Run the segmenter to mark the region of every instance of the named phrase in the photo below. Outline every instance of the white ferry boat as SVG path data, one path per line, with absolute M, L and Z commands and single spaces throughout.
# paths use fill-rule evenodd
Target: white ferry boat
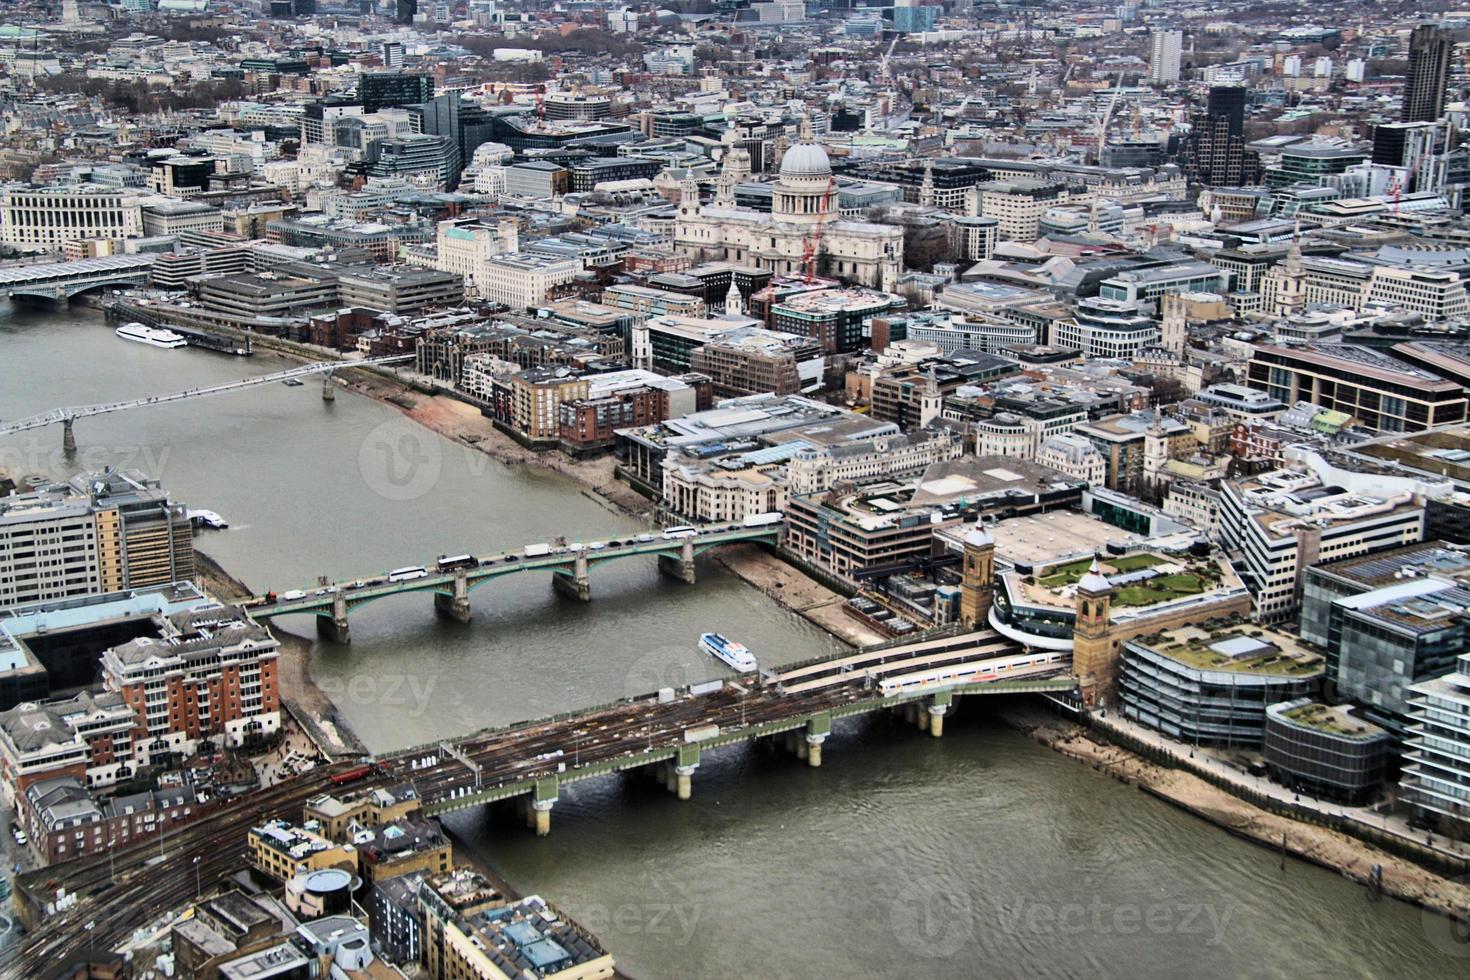
M 720 634 L 711 632 L 700 634 L 699 647 L 735 670 L 743 673 L 756 671 L 757 667 L 756 659 L 744 645 L 729 639 Z
M 170 349 L 187 346 L 187 340 L 181 335 L 168 330 L 152 328 L 138 322 L 132 322 L 115 329 L 116 335 L 124 339 L 157 347 Z

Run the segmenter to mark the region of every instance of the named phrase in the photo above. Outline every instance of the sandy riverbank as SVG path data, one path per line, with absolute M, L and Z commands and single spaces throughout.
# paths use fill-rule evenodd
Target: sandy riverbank
M 851 646 L 860 647 L 884 641 L 885 637 L 842 611 L 845 598 L 754 544 L 739 544 L 720 549 L 711 556 L 714 562 L 759 590 L 783 607 L 801 616 Z
M 446 395 L 427 395 L 385 376 L 359 371 L 344 383 L 349 390 L 396 406 L 407 416 L 448 439 L 478 450 L 507 465 L 536 467 L 559 473 L 575 481 L 607 508 L 629 516 L 651 519 L 655 507 L 652 502 L 615 477 L 613 457 L 604 455 L 588 459 L 575 459 L 559 451 L 536 452 L 521 445 L 500 430 L 475 406 Z
M 365 750 L 331 701 L 310 676 L 310 656 L 314 642 L 268 622 L 265 626 L 279 642 L 277 675 L 282 701 L 315 744 L 329 757 L 363 753 Z M 254 593 L 240 580 L 231 575 L 214 560 L 196 547 L 197 578 L 202 588 L 219 599 L 233 601 L 249 597 Z
M 1156 796 L 1210 822 L 1232 834 L 1279 851 L 1284 837 L 1286 850 L 1294 856 L 1332 870 L 1366 886 L 1374 864 L 1382 867 L 1382 887 L 1385 894 L 1470 923 L 1470 882 L 1449 879 L 1335 830 L 1304 823 L 1259 808 L 1187 772 L 1155 764 L 1119 747 L 1094 741 L 1083 727 L 1037 710 L 1012 709 L 1003 716 L 1005 721 L 1048 747 Z

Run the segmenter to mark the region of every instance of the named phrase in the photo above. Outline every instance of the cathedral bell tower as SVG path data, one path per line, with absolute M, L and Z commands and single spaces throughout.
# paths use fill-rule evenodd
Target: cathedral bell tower
M 678 212 L 681 217 L 691 217 L 697 215 L 700 204 L 700 196 L 698 183 L 691 171 L 686 171 L 685 177 L 680 181 L 680 195 L 678 207 Z

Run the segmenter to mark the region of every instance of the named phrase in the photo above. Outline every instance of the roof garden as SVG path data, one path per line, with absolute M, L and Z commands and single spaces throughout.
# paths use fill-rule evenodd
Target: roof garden
M 1316 702 L 1307 701 L 1286 708 L 1278 713 L 1281 718 L 1298 725 L 1341 737 L 1359 739 L 1371 739 L 1388 735 L 1385 730 L 1352 714 L 1350 706 L 1334 706 Z
M 1180 627 L 1137 638 L 1132 642 L 1198 670 L 1255 674 L 1282 677 L 1303 678 L 1323 673 L 1324 661 L 1321 656 L 1308 651 L 1292 636 L 1242 621 L 1231 621 L 1224 624 Z
M 1127 555 L 1099 557 L 1100 568 L 1114 589 L 1113 605 L 1117 607 L 1144 607 L 1205 593 L 1222 582 L 1224 573 L 1213 558 L 1169 557 L 1152 552 L 1139 552 Z M 1073 588 L 1090 567 L 1093 558 L 1088 557 L 1040 568 L 1034 578 L 1035 587 L 1027 589 L 1028 597 L 1046 602 L 1048 598 L 1038 593 L 1044 590 L 1068 605 L 1072 600 Z

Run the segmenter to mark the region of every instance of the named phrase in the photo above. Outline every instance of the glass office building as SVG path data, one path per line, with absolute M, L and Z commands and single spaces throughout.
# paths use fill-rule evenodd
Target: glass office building
M 1306 698 L 1270 705 L 1266 710 L 1264 759 L 1273 780 L 1316 797 L 1356 804 L 1371 799 L 1386 780 L 1395 755 L 1395 740 L 1387 730 L 1355 716 L 1349 706 L 1330 706 Z

